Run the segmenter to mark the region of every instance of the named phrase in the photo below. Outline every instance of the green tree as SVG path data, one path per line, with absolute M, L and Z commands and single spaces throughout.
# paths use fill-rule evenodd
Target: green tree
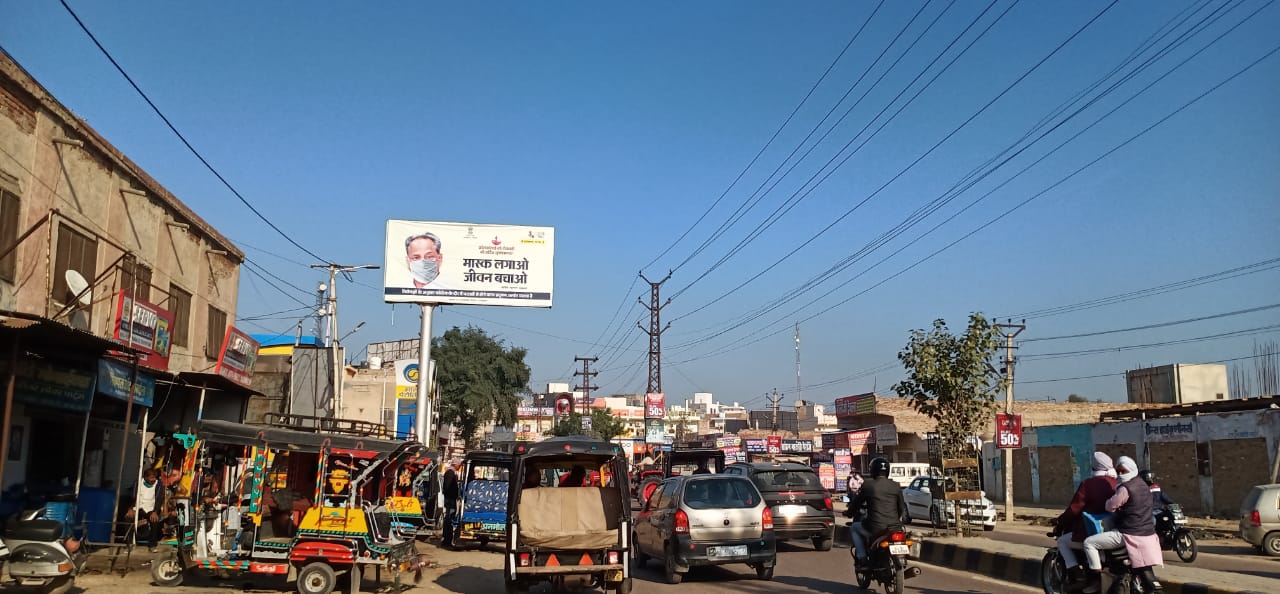
M 444 422 L 454 422 L 468 447 L 473 447 L 480 427 L 491 421 L 509 427 L 514 425 L 520 392 L 526 390 L 530 377 L 530 369 L 525 362 L 526 348 L 508 347 L 479 328 L 469 326 L 464 329 L 454 327 L 432 341 L 432 355 L 437 367 L 437 384 L 440 419 Z
M 590 414 L 591 424 L 591 430 L 584 429 L 583 423 L 584 415 L 577 412 L 570 413 L 557 420 L 547 435 L 554 436 L 583 435 L 609 441 L 625 432 L 626 424 L 613 414 L 610 408 L 592 409 Z
M 990 363 L 1001 343 L 993 325 L 978 312 L 970 316 L 967 330 L 962 335 L 953 335 L 943 319 L 936 320 L 930 330 L 912 330 L 908 343 L 898 356 L 908 374 L 907 378 L 891 387 L 900 397 L 908 399 L 913 408 L 936 421 L 943 451 L 959 451 L 967 448 L 967 437 L 980 433 L 989 423 L 996 408 L 995 396 L 1003 386 L 1003 380 Z
M 1067 397 L 1067 401 L 1073 403 L 1085 403 L 1089 402 L 1088 398 L 1073 393 Z

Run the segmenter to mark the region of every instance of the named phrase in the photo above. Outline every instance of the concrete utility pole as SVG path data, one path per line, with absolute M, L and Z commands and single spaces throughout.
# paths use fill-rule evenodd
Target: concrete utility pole
M 774 431 L 778 431 L 778 423 L 779 405 L 784 395 L 778 393 L 774 387 L 771 397 L 767 392 L 765 396 L 769 399 L 772 410 L 772 425 L 771 429 Z
M 328 269 L 330 278 L 328 288 L 328 301 L 326 312 L 328 319 L 328 345 L 331 350 L 333 391 L 333 418 L 342 418 L 342 383 L 343 365 L 340 356 L 339 336 L 337 311 L 336 280 L 337 272 L 348 273 L 358 270 L 367 269 L 380 269 L 379 265 L 342 265 L 331 263 L 310 266 L 317 269 Z
M 800 329 L 799 322 L 796 322 L 795 327 L 795 336 L 796 368 L 796 374 L 797 402 L 803 401 L 803 396 L 801 380 L 801 375 L 800 340 Z
M 1006 337 L 1006 354 L 1004 358 L 1006 386 L 1006 399 L 1005 414 L 1013 414 L 1014 367 L 1016 360 L 1013 354 L 1015 349 L 1014 338 L 1026 328 L 1024 319 L 1021 324 L 1014 324 L 1009 320 L 1003 324 L 996 323 L 996 328 Z M 1013 449 L 1006 448 L 1003 455 L 1005 510 L 1005 521 L 1013 521 L 1014 517 L 1013 508 L 1014 508 L 1012 467 L 1013 463 Z
M 591 404 L 592 400 L 590 395 L 592 390 L 598 389 L 598 387 L 591 385 L 591 378 L 599 373 L 590 371 L 590 364 L 598 361 L 598 357 L 579 357 L 575 356 L 575 362 L 581 362 L 583 366 L 583 370 L 579 372 L 575 371 L 574 376 L 582 376 L 582 383 L 578 388 L 583 394 L 584 403 L 584 408 L 589 408 Z
M 671 272 L 659 282 L 649 281 L 641 271 L 640 276 L 651 287 L 651 298 L 648 305 L 641 299 L 640 304 L 650 311 L 651 317 L 648 329 L 641 325 L 637 325 L 649 336 L 650 347 L 649 352 L 649 372 L 646 393 L 662 393 L 661 364 L 661 334 L 671 326 L 669 322 L 664 328 L 660 322 L 660 315 L 661 309 L 671 302 L 669 298 L 665 303 L 660 301 L 660 287 L 671 278 Z

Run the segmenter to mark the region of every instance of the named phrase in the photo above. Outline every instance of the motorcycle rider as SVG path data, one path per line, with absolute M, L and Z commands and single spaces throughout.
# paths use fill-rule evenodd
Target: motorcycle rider
M 1129 554 L 1130 566 L 1149 589 L 1158 592 L 1162 590 L 1154 575 L 1152 567 L 1164 565 L 1159 539 L 1156 533 L 1150 489 L 1144 481 L 1138 479 L 1138 467 L 1135 461 L 1127 456 L 1121 456 L 1115 464 L 1121 482 L 1113 495 L 1105 504 L 1106 511 L 1114 513 L 1115 529 L 1085 538 L 1084 549 L 1090 570 L 1090 585 L 1083 592 L 1095 592 L 1100 589 L 1102 569 L 1100 551 L 1125 547 Z
M 898 483 L 888 478 L 890 474 L 890 463 L 886 458 L 878 457 L 871 461 L 869 472 L 871 479 L 864 482 L 849 507 L 854 510 L 856 518 L 863 505 L 868 509 L 863 519 L 852 524 L 851 531 L 856 553 L 856 571 L 863 572 L 870 570 L 867 548 L 868 543 L 887 531 L 891 526 L 900 525 L 907 512 L 905 501 Z
M 1174 503 L 1163 491 L 1159 484 L 1156 481 L 1156 477 L 1152 471 L 1145 469 L 1140 471 L 1138 476 L 1147 484 L 1151 493 L 1153 502 L 1153 508 L 1156 513 L 1163 511 L 1170 505 Z
M 1114 494 L 1116 482 L 1112 475 L 1114 471 L 1112 459 L 1106 453 L 1095 451 L 1092 458 L 1092 476 L 1080 483 L 1069 505 L 1057 519 L 1055 531 L 1058 535 L 1057 546 L 1071 581 L 1078 583 L 1086 580 L 1086 576 L 1074 551 L 1083 548 L 1086 532 L 1082 513 L 1099 514 L 1104 513 L 1107 500 Z

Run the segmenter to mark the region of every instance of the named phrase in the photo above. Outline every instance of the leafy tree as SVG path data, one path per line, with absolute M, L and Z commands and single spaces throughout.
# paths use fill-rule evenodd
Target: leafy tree
M 908 343 L 898 356 L 909 376 L 891 388 L 901 397 L 908 399 L 913 408 L 936 421 L 944 452 L 965 450 L 968 437 L 980 433 L 990 421 L 996 408 L 996 395 L 1003 386 L 1003 380 L 990 362 L 1000 345 L 996 328 L 978 312 L 969 316 L 969 324 L 964 334 L 953 336 L 943 319 L 936 320 L 930 330 L 912 330 Z
M 454 327 L 432 341 L 432 354 L 437 366 L 437 384 L 440 419 L 445 422 L 455 422 L 462 437 L 469 447 L 474 446 L 479 428 L 492 420 L 503 426 L 514 426 L 519 399 L 518 394 L 527 389 L 531 370 L 525 362 L 526 349 L 519 347 L 508 347 L 479 328 L 469 326 L 464 329 Z
M 1073 393 L 1068 396 L 1067 401 L 1073 403 L 1085 403 L 1089 402 L 1088 398 Z
M 586 430 L 583 426 L 583 415 L 577 412 L 570 413 L 557 420 L 547 435 L 552 436 L 584 435 L 609 441 L 625 432 L 626 424 L 613 414 L 610 408 L 592 409 L 590 414 L 591 424 L 591 430 Z

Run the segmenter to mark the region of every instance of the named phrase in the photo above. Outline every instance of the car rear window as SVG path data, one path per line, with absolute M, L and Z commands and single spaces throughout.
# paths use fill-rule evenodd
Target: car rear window
M 739 478 L 718 478 L 714 479 L 690 480 L 685 485 L 683 500 L 684 504 L 693 509 L 749 508 L 759 504 L 760 500 L 756 489 L 749 481 Z
M 1263 492 L 1263 488 L 1255 486 L 1246 496 L 1241 506 L 1242 513 L 1248 513 L 1257 508 L 1260 499 Z
M 754 476 L 757 485 L 763 490 L 768 490 L 772 491 L 794 489 L 813 490 L 824 490 L 817 474 L 807 470 L 774 470 L 757 472 Z

